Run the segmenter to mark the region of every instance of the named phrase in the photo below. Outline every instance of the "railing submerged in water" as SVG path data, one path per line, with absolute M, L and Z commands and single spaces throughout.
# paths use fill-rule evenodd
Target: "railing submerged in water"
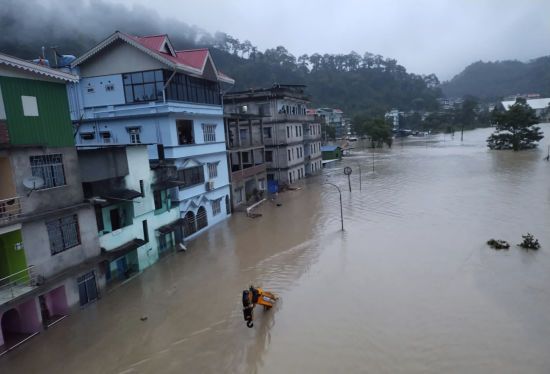
M 12 197 L 7 199 L 0 199 L 0 224 L 4 223 L 9 222 L 18 218 L 21 216 L 21 206 L 20 197 Z

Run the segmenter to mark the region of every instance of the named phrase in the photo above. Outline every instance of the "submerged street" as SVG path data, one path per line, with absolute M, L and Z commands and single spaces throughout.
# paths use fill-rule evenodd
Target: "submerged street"
M 307 179 L 303 189 L 281 193 L 276 202 L 267 202 L 256 211 L 263 215 L 253 220 L 238 212 L 187 245 L 187 252 L 170 255 L 128 282 L 107 293 L 98 302 L 74 314 L 0 359 L 0 373 L 336 373 L 362 372 L 385 373 L 465 373 L 469 372 L 528 373 L 550 373 L 550 193 L 550 163 L 543 161 L 550 139 L 550 123 L 541 126 L 546 136 L 537 150 L 519 152 L 487 150 L 485 140 L 493 129 L 481 129 L 465 132 L 463 144 L 459 134 L 397 139 L 392 149 L 376 150 L 372 172 L 372 151 L 359 144 L 351 155 L 323 170 L 322 176 Z M 256 309 L 254 328 L 247 328 L 241 314 L 241 292 L 252 283 L 279 294 L 281 300 L 269 313 Z M 538 251 L 527 252 L 515 246 L 527 231 L 535 235 L 543 247 Z M 508 251 L 494 251 L 485 244 L 489 238 L 505 239 L 513 245 Z M 337 189 L 322 182 L 336 183 L 342 190 L 345 232 L 341 232 Z M 344 165 L 353 168 L 351 194 L 343 171 Z M 359 191 L 358 165 L 362 174 L 362 187 Z

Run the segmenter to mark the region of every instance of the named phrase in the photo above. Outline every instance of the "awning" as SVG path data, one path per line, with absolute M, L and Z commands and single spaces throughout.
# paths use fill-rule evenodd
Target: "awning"
M 105 260 L 112 261 L 117 258 L 121 257 L 147 243 L 145 240 L 136 238 L 122 245 L 111 250 L 106 250 L 103 248 L 101 249 L 102 255 L 101 255 Z
M 141 192 L 139 192 L 134 190 L 126 189 L 122 189 L 124 190 L 111 191 L 107 193 L 104 193 L 102 197 L 108 200 L 132 200 L 138 197 L 142 197 Z
M 180 218 L 175 221 L 169 224 L 157 228 L 157 232 L 158 231 L 163 234 L 167 234 L 174 231 L 183 224 L 185 220 L 182 218 Z

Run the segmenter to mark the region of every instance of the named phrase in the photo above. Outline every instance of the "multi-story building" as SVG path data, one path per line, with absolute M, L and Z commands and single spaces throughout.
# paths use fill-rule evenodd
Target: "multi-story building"
M 263 139 L 265 146 L 265 160 L 267 167 L 267 179 L 281 185 L 295 183 L 306 176 L 306 153 L 304 146 L 304 129 L 310 129 L 309 124 L 317 124 L 314 117 L 306 114 L 306 106 L 309 102 L 309 98 L 305 93 L 305 85 L 280 85 L 276 84 L 272 88 L 229 93 L 225 95 L 224 100 L 227 113 L 238 113 L 246 109 L 246 113 L 263 116 Z M 314 163 L 318 160 L 314 158 L 307 161 Z M 311 142 L 317 139 L 312 137 Z
M 66 82 L 77 82 L 76 76 L 5 55 L 0 53 L 0 327 L 0 354 L 14 347 L 66 316 L 73 306 L 83 306 L 98 298 L 104 279 L 99 265 L 102 260 L 97 235 L 96 221 L 92 207 L 84 199 L 66 92 Z
M 230 178 L 232 189 L 232 204 L 234 208 L 256 202 L 261 200 L 265 194 L 267 188 L 265 154 L 265 149 L 263 137 L 263 116 L 251 114 L 247 112 L 247 108 L 241 107 L 234 113 L 227 112 L 236 108 L 234 106 L 226 110 L 226 115 L 225 122 L 226 144 L 228 152 L 228 162 L 231 169 Z
M 327 126 L 334 128 L 335 136 L 336 139 L 342 139 L 347 135 L 348 129 L 345 123 L 343 115 L 343 111 L 339 109 L 327 108 L 319 108 L 310 110 L 310 114 L 314 115 L 319 121 L 323 123 Z
M 170 200 L 179 207 L 186 238 L 190 238 L 230 215 L 229 203 L 230 189 L 226 150 L 220 85 L 224 83 L 233 84 L 233 80 L 219 72 L 207 49 L 176 51 L 166 35 L 138 37 L 119 32 L 115 33 L 75 60 L 71 65 L 80 78 L 79 83 L 72 86 L 69 91 L 72 118 L 77 127 L 76 141 L 80 147 L 101 144 L 148 144 L 150 164 L 178 186 L 170 189 Z
M 137 144 L 129 146 L 113 146 L 80 148 L 78 152 L 85 197 L 94 204 L 100 246 L 104 256 L 108 261 L 106 268 L 106 279 L 108 283 L 124 280 L 133 274 L 137 273 L 156 262 L 159 257 L 171 251 L 183 241 L 183 235 L 179 209 L 173 208 L 167 190 L 173 185 L 168 185 L 149 168 L 147 146 Z
M 305 171 L 306 175 L 312 175 L 317 173 L 322 170 L 321 136 L 321 124 L 316 122 L 306 122 L 303 124 L 304 144 L 304 151 Z

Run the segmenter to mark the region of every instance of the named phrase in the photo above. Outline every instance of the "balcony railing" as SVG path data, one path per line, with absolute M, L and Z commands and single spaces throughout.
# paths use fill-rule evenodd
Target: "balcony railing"
M 278 122 L 313 122 L 315 121 L 315 117 L 310 115 L 306 115 L 300 114 L 296 115 L 292 114 L 279 113 L 272 116 L 268 119 L 265 121 L 269 122 L 273 121 Z
M 0 224 L 9 222 L 18 219 L 21 215 L 21 205 L 19 197 L 13 197 L 6 199 L 0 199 Z
M 29 266 L 29 267 L 9 275 L 6 277 L 0 278 L 0 305 L 20 296 L 30 291 L 42 282 L 41 277 L 34 274 L 33 270 L 34 266 Z

